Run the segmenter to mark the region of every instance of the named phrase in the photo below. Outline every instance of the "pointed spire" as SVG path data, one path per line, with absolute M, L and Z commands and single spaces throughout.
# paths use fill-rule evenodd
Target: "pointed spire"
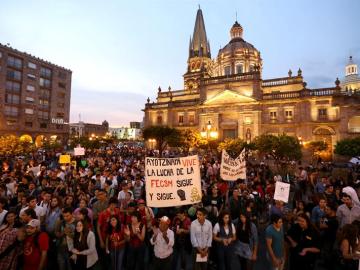
M 208 46 L 208 41 L 206 33 L 205 25 L 201 8 L 200 9 L 200 5 L 199 8 L 197 12 L 196 18 L 193 35 L 192 42 L 192 49 L 195 55 L 202 56 L 211 58 L 210 57 L 210 49 Z M 193 57 L 190 54 L 189 57 Z

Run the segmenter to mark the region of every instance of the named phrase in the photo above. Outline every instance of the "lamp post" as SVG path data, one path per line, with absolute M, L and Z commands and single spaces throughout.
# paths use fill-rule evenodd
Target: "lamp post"
M 148 139 L 150 149 L 152 150 L 155 149 L 156 141 L 156 139 L 150 139 L 152 138 Z
M 217 139 L 218 137 L 218 132 L 215 127 L 214 130 L 210 121 L 208 121 L 208 123 L 206 125 L 206 130 L 204 127 L 200 133 L 201 137 L 208 139 L 206 140 L 213 139 Z

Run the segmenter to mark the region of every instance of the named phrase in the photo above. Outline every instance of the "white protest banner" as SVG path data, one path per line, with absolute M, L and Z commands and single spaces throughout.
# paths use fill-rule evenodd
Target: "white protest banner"
M 290 184 L 281 182 L 279 182 L 279 181 L 275 183 L 275 187 L 274 200 L 277 200 L 282 201 L 285 203 L 287 203 L 289 199 L 290 188 Z
M 145 182 L 147 206 L 154 207 L 168 207 L 194 204 L 201 201 L 201 185 L 199 160 L 197 155 L 192 156 L 175 158 L 158 158 L 146 157 L 145 164 Z
M 85 148 L 80 147 L 76 147 L 75 149 L 74 147 L 74 156 L 84 156 L 85 154 Z
M 222 158 L 220 170 L 220 175 L 223 180 L 231 181 L 235 181 L 238 179 L 246 179 L 246 168 L 245 151 L 245 147 L 243 150 L 237 158 L 233 159 L 233 158 L 229 156 L 225 149 L 223 149 L 222 154 Z

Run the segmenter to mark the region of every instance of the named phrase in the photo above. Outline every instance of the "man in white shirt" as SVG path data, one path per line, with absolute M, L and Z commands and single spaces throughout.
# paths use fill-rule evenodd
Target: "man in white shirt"
M 43 207 L 37 205 L 37 199 L 33 196 L 29 196 L 27 199 L 28 206 L 24 208 L 20 211 L 20 217 L 21 217 L 25 210 L 29 208 L 34 210 L 36 214 L 37 218 L 38 219 L 40 220 L 42 224 L 43 224 L 45 217 L 46 212 L 45 211 Z
M 206 219 L 207 211 L 203 208 L 199 208 L 196 213 L 197 219 L 192 222 L 190 230 L 191 242 L 194 249 L 195 257 L 194 266 L 193 270 L 206 270 L 207 268 L 209 257 L 209 250 L 212 245 L 212 225 L 210 221 Z
M 151 244 L 154 245 L 154 250 L 155 258 L 153 264 L 153 270 L 171 270 L 172 264 L 172 259 L 174 240 L 174 232 L 168 228 L 171 222 L 167 216 L 164 216 L 160 219 L 159 228 L 153 228 L 154 233 L 152 238 L 150 240 Z

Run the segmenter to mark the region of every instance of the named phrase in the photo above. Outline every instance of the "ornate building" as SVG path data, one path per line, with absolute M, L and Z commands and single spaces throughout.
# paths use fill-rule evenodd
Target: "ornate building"
M 357 66 L 350 57 L 350 63 L 346 67 L 346 76 L 342 84 L 336 79 L 334 86 L 318 89 L 309 89 L 303 78 L 301 68 L 294 75 L 290 69 L 287 76 L 282 78 L 262 79 L 262 60 L 260 52 L 251 44 L 244 40 L 244 30 L 237 20 L 230 30 L 230 41 L 226 46 L 220 49 L 215 59 L 211 59 L 210 45 L 207 38 L 204 21 L 201 8 L 197 12 L 193 36 L 190 40 L 187 67 L 187 71 L 184 75 L 184 89 L 174 91 L 170 88 L 164 91 L 159 87 L 156 102 L 151 102 L 148 98 L 145 108 L 144 126 L 165 125 L 182 129 L 190 128 L 199 130 L 204 136 L 219 137 L 220 140 L 238 137 L 250 140 L 261 134 L 267 133 L 276 134 L 285 133 L 289 135 L 298 136 L 303 142 L 317 140 L 324 140 L 332 147 L 338 139 L 360 135 L 360 82 L 357 72 Z

